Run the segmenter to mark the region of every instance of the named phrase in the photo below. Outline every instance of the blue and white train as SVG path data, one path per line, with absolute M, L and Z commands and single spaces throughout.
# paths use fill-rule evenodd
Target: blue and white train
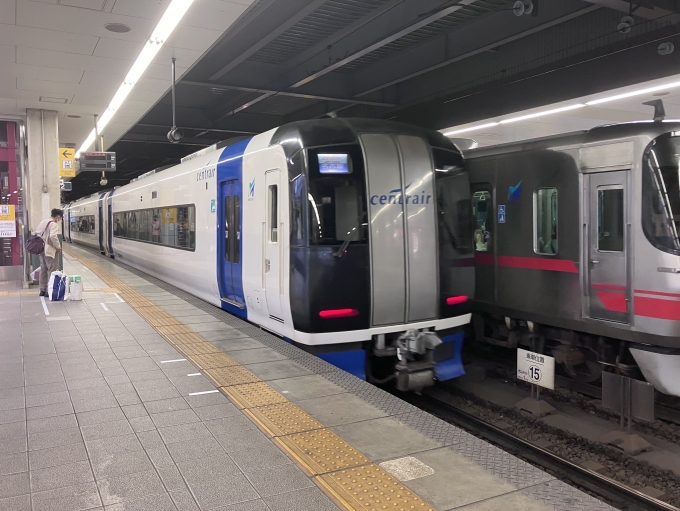
M 374 382 L 395 380 L 400 390 L 414 390 L 461 375 L 462 327 L 470 322 L 468 299 L 474 290 L 469 183 L 459 150 L 441 134 L 402 124 L 377 120 L 319 119 L 292 123 L 242 141 L 227 141 L 187 157 L 179 165 L 144 175 L 127 185 L 71 203 L 65 207 L 65 231 L 67 240 L 91 246 L 122 262 L 187 291 L 231 313 L 245 319 L 354 374 Z

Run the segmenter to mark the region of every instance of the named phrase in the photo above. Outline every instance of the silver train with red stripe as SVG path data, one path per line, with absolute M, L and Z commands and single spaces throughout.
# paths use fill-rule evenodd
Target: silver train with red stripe
M 499 346 L 544 348 L 570 377 L 587 382 L 597 381 L 605 366 L 613 366 L 621 373 L 644 378 L 665 394 L 680 396 L 680 182 L 680 122 L 643 122 L 601 127 L 582 132 L 472 150 L 465 154 L 471 179 L 476 279 L 473 323 L 476 338 Z

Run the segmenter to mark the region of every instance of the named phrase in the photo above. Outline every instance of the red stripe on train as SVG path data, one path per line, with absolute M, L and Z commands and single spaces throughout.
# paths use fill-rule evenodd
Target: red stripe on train
M 611 292 L 601 291 L 595 291 L 598 297 L 606 309 L 610 311 L 619 312 L 623 313 L 627 312 L 627 305 L 626 298 L 625 294 Z
M 680 298 L 680 294 L 674 293 L 663 292 L 648 290 L 639 290 L 637 289 L 633 292 L 641 294 L 655 295 Z
M 578 273 L 578 269 L 576 265 L 573 261 L 569 260 L 529 257 L 507 256 L 498 256 L 498 266 L 505 267 L 551 271 L 573 273 Z M 475 263 L 482 265 L 494 265 L 494 258 L 493 254 L 485 254 L 475 253 Z
M 667 300 L 655 298 L 639 297 L 635 297 L 634 304 L 635 315 L 668 320 L 680 320 L 680 301 L 672 300 Z

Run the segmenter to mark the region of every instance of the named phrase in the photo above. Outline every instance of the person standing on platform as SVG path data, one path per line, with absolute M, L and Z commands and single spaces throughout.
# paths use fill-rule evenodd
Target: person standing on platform
M 49 279 L 52 272 L 56 271 L 57 261 L 57 252 L 61 252 L 61 245 L 58 236 L 61 230 L 59 224 L 62 220 L 63 214 L 63 210 L 54 208 L 51 212 L 51 218 L 45 219 L 40 222 L 36 228 L 35 233 L 40 235 L 46 245 L 43 253 L 39 255 L 40 263 L 40 279 L 39 277 L 40 296 L 48 296 L 47 289 Z

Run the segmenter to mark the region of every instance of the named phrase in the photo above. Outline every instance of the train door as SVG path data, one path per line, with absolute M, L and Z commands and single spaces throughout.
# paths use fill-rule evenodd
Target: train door
M 239 180 L 231 180 L 220 183 L 220 207 L 218 213 L 222 220 L 220 224 L 219 263 L 220 292 L 222 301 L 240 309 L 245 308 L 242 286 L 241 243 L 241 192 Z
M 628 171 L 612 171 L 586 174 L 587 208 L 586 261 L 587 281 L 586 288 L 589 299 L 587 304 L 589 318 L 628 323 L 630 314 L 630 290 L 628 274 L 628 238 L 627 221 L 628 209 L 626 195 Z
M 65 224 L 66 222 L 65 229 L 67 233 L 67 239 L 69 243 L 72 243 L 71 234 L 71 212 L 70 205 L 66 210 L 66 217 L 64 220 Z
M 265 175 L 266 197 L 267 202 L 266 211 L 266 220 L 264 224 L 264 272 L 265 294 L 270 318 L 283 322 L 280 296 L 283 291 L 282 259 L 283 234 L 283 220 L 280 214 L 280 170 L 269 170 Z
M 494 205 L 493 187 L 490 183 L 472 184 L 472 196 L 473 236 L 475 268 L 475 300 L 482 302 L 492 303 L 496 302 L 496 276 L 495 253 L 496 241 L 494 225 L 496 212 Z
M 107 234 L 107 246 L 108 254 L 112 257 L 114 256 L 112 239 L 113 229 L 112 204 L 112 195 L 115 193 L 112 190 L 108 195 L 106 200 L 106 204 Z
M 98 202 L 98 232 L 100 252 L 105 256 L 104 239 L 104 221 L 103 208 L 104 198 L 106 193 L 100 195 Z

